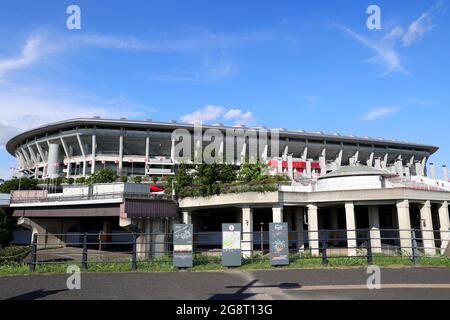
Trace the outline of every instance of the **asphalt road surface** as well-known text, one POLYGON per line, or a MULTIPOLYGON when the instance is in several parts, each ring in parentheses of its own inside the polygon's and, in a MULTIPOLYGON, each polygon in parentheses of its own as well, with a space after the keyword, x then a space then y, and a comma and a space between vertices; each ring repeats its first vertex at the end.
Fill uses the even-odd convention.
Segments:
POLYGON ((238 299, 246 300, 297 299, 450 299, 450 268, 405 268, 381 270, 381 289, 369 290, 366 285, 368 275, 365 269, 293 270, 200 272, 144 273, 87 273, 81 275, 81 290, 68 290, 66 286, 67 275, 6 276, 0 278, 0 299, 24 299, 28 300, 41 299, 163 299, 192 299, 209 300, 238 299))

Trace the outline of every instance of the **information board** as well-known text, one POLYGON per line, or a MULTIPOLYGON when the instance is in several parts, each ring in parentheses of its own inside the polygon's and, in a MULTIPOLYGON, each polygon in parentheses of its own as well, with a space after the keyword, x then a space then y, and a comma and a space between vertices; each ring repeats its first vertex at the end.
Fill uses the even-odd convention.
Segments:
POLYGON ((174 246, 173 251, 173 263, 175 267, 182 268, 193 267, 193 224, 174 224, 174 229, 173 242, 174 246))
POLYGON ((288 223, 269 223, 269 235, 270 253, 271 265, 275 266, 280 265, 289 265, 289 253, 288 230, 288 223))
POLYGON ((241 224, 222 224, 222 265, 227 266, 241 266, 241 224))

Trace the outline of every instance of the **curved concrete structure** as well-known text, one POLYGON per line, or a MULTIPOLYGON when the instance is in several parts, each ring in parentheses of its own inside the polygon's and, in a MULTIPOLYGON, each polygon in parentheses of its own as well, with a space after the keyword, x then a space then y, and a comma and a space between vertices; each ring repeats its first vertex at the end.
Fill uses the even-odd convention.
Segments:
MULTIPOLYGON (((33 177, 84 176, 102 168, 116 169, 119 175, 162 175, 173 174, 177 162, 174 158, 175 143, 171 135, 175 129, 184 129, 194 135, 194 125, 171 122, 139 121, 121 119, 115 120, 96 118, 79 118, 54 123, 25 132, 11 139, 6 145, 7 151, 17 159, 21 171, 33 177)), ((357 162, 384 169, 401 164, 410 168, 414 172, 424 170, 425 164, 429 156, 438 150, 436 146, 366 137, 346 136, 335 134, 325 134, 321 132, 307 132, 299 130, 274 129, 279 131, 279 150, 270 150, 270 154, 285 159, 288 155, 306 162, 313 160, 322 167, 327 166, 328 170, 357 162)), ((216 129, 222 132, 237 128, 220 125, 202 126, 203 130, 216 129)), ((236 142, 229 143, 226 139, 225 151, 236 148, 236 142)), ((258 151, 268 153, 267 143, 258 151)), ((244 130, 260 130, 261 128, 244 128, 244 130)), ((204 141, 203 148, 209 144, 204 141)), ((239 163, 238 155, 235 163, 239 163)), ((308 167, 311 172, 310 162, 308 167)))

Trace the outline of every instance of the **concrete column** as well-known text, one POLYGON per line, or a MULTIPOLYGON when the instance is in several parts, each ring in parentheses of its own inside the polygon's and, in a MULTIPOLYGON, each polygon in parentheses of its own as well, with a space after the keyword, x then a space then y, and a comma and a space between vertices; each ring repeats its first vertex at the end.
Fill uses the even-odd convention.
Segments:
POLYGON ((280 175, 283 171, 282 166, 282 159, 280 158, 278 159, 277 160, 277 171, 280 175))
POLYGON ((172 139, 171 142, 171 159, 172 163, 175 163, 175 140, 172 139))
POLYGON ((449 181, 448 169, 446 165, 443 165, 442 168, 443 177, 442 179, 447 182, 449 181))
POLYGON ((325 156, 321 156, 319 159, 320 167, 320 176, 322 176, 326 174, 327 170, 326 164, 326 160, 325 156))
POLYGON ((423 170, 422 166, 420 162, 416 162, 415 165, 415 175, 418 176, 423 176, 423 170))
POLYGON ((54 178, 58 177, 59 169, 58 167, 60 154, 59 153, 59 144, 50 143, 49 145, 48 162, 48 174, 49 178, 54 178))
POLYGON ((450 221, 449 215, 448 202, 444 201, 439 208, 439 218, 440 226, 441 248, 441 253, 442 255, 445 251, 446 246, 447 247, 450 240, 450 221))
POLYGON ((434 179, 436 179, 436 171, 434 163, 430 163, 429 166, 429 172, 430 170, 429 178, 434 179))
POLYGON ((122 175, 123 163, 123 135, 121 134, 119 138, 119 153, 118 174, 121 175, 122 175))
POLYGON ((152 219, 152 233, 151 246, 152 252, 154 257, 159 257, 163 256, 167 253, 166 250, 166 235, 164 232, 164 221, 161 219, 152 219))
POLYGON ((94 174, 95 170, 96 152, 96 134, 93 134, 92 137, 92 145, 91 158, 92 156, 91 174, 94 174))
POLYGON ((272 208, 273 218, 273 222, 276 223, 282 223, 283 221, 283 207, 281 206, 276 206, 272 208))
POLYGON ((311 179, 312 175, 311 161, 309 158, 306 162, 306 174, 309 179, 310 177, 311 179))
POLYGON ((307 206, 308 212, 308 229, 309 247, 312 255, 315 256, 319 256, 319 241, 318 218, 318 209, 317 205, 315 205, 311 204, 307 206))
POLYGON ((380 253, 382 252, 381 243, 381 237, 379 219, 379 210, 378 206, 369 206, 368 209, 368 216, 370 232, 371 245, 373 254, 374 253, 380 253))
POLYGON ((138 259, 142 259, 146 258, 146 243, 145 234, 144 236, 146 221, 144 220, 140 220, 135 224, 137 224, 139 233, 136 240, 136 244, 137 256, 138 259))
POLYGON ((290 156, 287 156, 288 172, 288 175, 291 180, 293 179, 293 159, 292 155, 288 155, 290 156))
POLYGON ((146 137, 145 146, 145 157, 147 163, 149 160, 149 146, 150 140, 149 136, 146 137))
POLYGON ((400 242, 400 246, 402 251, 408 255, 412 255, 412 246, 411 231, 411 227, 409 207, 409 200, 404 200, 402 201, 398 201, 396 205, 397 209, 398 223, 400 242))
POLYGON ((396 169, 396 173, 402 177, 404 176, 403 168, 403 164, 402 160, 397 160, 395 164, 396 169))
POLYGON ((355 216, 354 204, 351 202, 347 202, 346 204, 345 202, 346 221, 347 237, 348 255, 351 256, 356 256, 357 254, 357 238, 355 216))
POLYGON ((404 168, 405 178, 409 180, 410 180, 411 176, 411 174, 410 167, 408 166, 404 168))
POLYGON ((436 255, 436 250, 434 236, 432 218, 431 205, 430 201, 426 201, 424 205, 422 206, 420 211, 421 221, 421 225, 423 244, 425 254, 430 255, 436 255))
POLYGON ((253 246, 253 215, 252 208, 248 207, 243 207, 242 210, 242 257, 244 258, 248 258, 252 256, 253 246))
POLYGON ((188 211, 184 211, 182 212, 183 224, 192 224, 192 213, 188 211))
POLYGON ((297 235, 297 247, 299 252, 303 252, 305 243, 304 242, 304 209, 300 207, 296 207, 295 210, 296 227, 297 235))
POLYGON ((380 169, 382 168, 381 164, 381 160, 380 158, 376 158, 375 161, 375 168, 380 169))

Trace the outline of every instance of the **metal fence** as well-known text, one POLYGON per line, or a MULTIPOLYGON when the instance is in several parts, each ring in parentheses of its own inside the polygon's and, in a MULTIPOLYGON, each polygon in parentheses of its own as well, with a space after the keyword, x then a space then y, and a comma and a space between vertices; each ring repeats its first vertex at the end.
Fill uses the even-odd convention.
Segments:
MULTIPOLYGON (((416 264, 423 258, 444 258, 449 252, 450 231, 434 230, 422 231, 418 229, 364 229, 348 230, 344 229, 332 230, 327 229, 316 231, 292 231, 288 232, 289 258, 290 262, 302 259, 319 259, 322 264, 328 264, 332 259, 347 258, 363 259, 367 264, 373 264, 375 259, 379 257, 399 257, 407 259, 416 264)), ((145 263, 158 264, 172 264, 173 254, 173 234, 161 232, 151 233, 104 233, 92 233, 42 234, 33 234, 31 253, 29 257, 30 272, 36 271, 36 266, 50 264, 64 264, 69 263, 80 264, 83 269, 88 269, 91 264, 120 263, 129 264, 131 270, 136 270, 145 263)), ((193 255, 194 265, 213 263, 221 264, 222 250, 222 232, 195 232, 193 236, 193 255)), ((270 261, 269 231, 256 231, 251 233, 241 232, 241 251, 243 264, 258 261, 270 261)))

